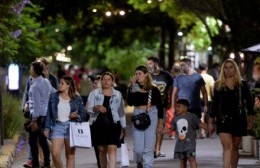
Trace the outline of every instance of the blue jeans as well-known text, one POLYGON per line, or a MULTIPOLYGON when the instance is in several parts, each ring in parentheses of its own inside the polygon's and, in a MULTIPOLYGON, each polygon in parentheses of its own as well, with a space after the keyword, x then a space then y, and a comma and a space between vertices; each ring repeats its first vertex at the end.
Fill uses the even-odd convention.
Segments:
MULTIPOLYGON (((146 168, 151 168, 153 164, 154 158, 154 147, 156 139, 156 132, 158 121, 158 111, 156 107, 152 106, 152 107, 149 113, 150 119, 151 121, 151 125, 145 130, 144 131, 136 129, 132 123, 132 125, 134 144, 134 150, 133 148, 134 156, 134 161, 137 163, 143 163, 143 167, 146 168)), ((134 115, 137 115, 144 112, 143 110, 138 109, 134 109, 134 115)))
POLYGON ((56 138, 60 138, 69 139, 69 128, 70 124, 69 124, 70 122, 68 121, 64 122, 56 121, 56 123, 54 127, 52 128, 52 132, 51 136, 53 139, 56 138))

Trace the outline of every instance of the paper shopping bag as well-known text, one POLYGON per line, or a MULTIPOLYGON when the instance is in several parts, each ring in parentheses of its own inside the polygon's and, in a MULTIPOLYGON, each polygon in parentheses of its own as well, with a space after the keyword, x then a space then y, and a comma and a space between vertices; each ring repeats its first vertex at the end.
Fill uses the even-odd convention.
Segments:
POLYGON ((127 145, 128 144, 125 143, 121 144, 121 167, 128 167, 129 165, 129 158, 127 145))
POLYGON ((88 148, 92 146, 91 137, 89 122, 80 122, 82 123, 76 122, 70 122, 70 147, 75 147, 88 148))

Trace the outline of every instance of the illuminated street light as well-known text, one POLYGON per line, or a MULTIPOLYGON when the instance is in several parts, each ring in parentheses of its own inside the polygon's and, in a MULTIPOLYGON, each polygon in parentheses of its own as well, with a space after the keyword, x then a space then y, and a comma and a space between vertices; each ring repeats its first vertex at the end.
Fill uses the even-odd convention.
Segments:
POLYGON ((152 0, 147 0, 148 5, 149 4, 152 3, 152 0))
POLYGON ((234 53, 230 53, 230 56, 228 56, 232 59, 236 58, 235 57, 235 54, 234 53))
POLYGON ((92 12, 95 13, 97 12, 97 9, 93 9, 92 12))
POLYGON ((71 58, 69 57, 65 57, 67 56, 63 53, 56 53, 56 59, 57 61, 66 62, 71 62, 71 58))
POLYGON ((69 45, 67 48, 68 51, 71 51, 72 50, 72 46, 69 45))
POLYGON ((176 33, 179 35, 177 36, 183 36, 183 33, 181 32, 176 33))
POLYGON ((208 51, 212 51, 212 47, 210 45, 208 48, 208 51))
POLYGON ((119 10, 119 14, 122 16, 126 15, 125 14, 125 11, 121 10, 120 12, 119 10))
POLYGON ((109 17, 113 14, 109 11, 108 11, 104 14, 108 17, 109 17))
POLYGON ((244 53, 241 53, 239 54, 241 59, 244 60, 244 53))
POLYGON ((229 26, 228 25, 224 25, 226 26, 224 27, 226 32, 230 32, 231 30, 229 26))
POLYGON ((59 31, 58 27, 57 29, 56 27, 55 32, 58 33, 59 31))

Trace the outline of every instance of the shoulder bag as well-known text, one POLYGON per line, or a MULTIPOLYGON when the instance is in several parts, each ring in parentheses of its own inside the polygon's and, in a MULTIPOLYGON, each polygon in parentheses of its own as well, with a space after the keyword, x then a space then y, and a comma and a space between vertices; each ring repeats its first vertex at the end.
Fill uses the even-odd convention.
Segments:
POLYGON ((149 89, 148 95, 148 99, 147 106, 145 112, 139 114, 134 116, 132 116, 131 120, 133 123, 136 129, 141 130, 145 130, 149 127, 151 123, 150 118, 148 113, 149 113, 151 106, 152 91, 150 90, 149 89))

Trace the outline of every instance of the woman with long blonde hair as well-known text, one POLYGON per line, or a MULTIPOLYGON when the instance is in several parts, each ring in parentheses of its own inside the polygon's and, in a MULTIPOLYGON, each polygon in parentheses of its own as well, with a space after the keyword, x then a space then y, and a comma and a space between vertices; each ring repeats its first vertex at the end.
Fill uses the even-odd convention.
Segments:
POLYGON ((253 123, 253 105, 251 97, 249 88, 246 82, 242 80, 238 67, 235 61, 231 59, 227 59, 222 65, 220 74, 219 79, 215 82, 214 96, 212 101, 212 105, 210 113, 209 127, 209 131, 212 132, 214 131, 213 123, 216 123, 217 132, 219 135, 220 139, 223 149, 223 168, 236 168, 238 164, 239 154, 239 146, 242 136, 247 136, 247 130, 252 129, 253 123))

